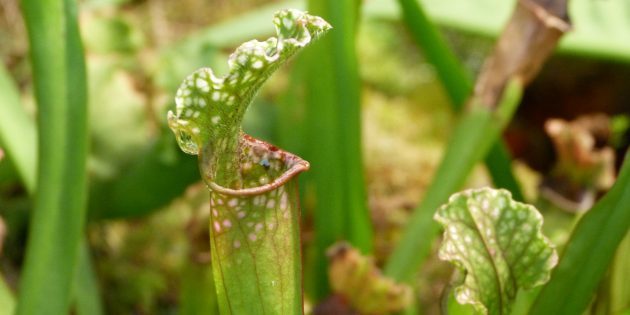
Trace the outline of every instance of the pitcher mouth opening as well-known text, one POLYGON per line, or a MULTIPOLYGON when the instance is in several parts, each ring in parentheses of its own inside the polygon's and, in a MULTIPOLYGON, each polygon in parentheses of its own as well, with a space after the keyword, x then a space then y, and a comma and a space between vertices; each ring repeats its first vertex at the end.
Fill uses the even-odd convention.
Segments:
POLYGON ((261 140, 256 139, 246 134, 242 134, 239 143, 239 164, 240 174, 243 180, 243 188, 234 189, 223 186, 211 180, 207 183, 209 188, 214 192, 232 196, 250 196, 263 194, 276 189, 284 185, 300 173, 309 169, 310 165, 307 161, 294 154, 284 151, 273 145, 261 140))

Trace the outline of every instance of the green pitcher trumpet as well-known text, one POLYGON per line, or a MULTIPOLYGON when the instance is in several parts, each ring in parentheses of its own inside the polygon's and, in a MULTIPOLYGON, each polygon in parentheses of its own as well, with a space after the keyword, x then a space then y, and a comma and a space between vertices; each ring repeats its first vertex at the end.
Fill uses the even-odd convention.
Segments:
POLYGON ((245 111, 253 98, 267 78, 292 55, 331 28, 329 24, 321 18, 291 9, 276 13, 274 19, 277 35, 263 42, 252 40, 241 45, 228 59, 230 71, 226 77, 216 77, 210 68, 202 68, 185 79, 176 94, 176 113, 168 112, 169 126, 176 135, 179 146, 184 152, 198 156, 201 174, 210 191, 210 233, 213 270, 221 314, 302 314, 302 287, 298 195, 296 176, 310 167, 307 161, 250 136, 242 132, 241 125, 245 111))

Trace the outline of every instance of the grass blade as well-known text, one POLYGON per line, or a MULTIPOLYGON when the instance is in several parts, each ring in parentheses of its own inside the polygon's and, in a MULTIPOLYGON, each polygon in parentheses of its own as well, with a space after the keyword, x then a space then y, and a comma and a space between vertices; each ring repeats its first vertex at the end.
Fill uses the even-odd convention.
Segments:
POLYGON ((79 256, 79 260, 76 275, 74 278, 74 295, 76 303, 76 312, 80 315, 103 315, 103 309, 102 302, 100 298, 100 293, 99 286, 93 266, 88 245, 86 240, 82 240, 79 256))
MULTIPOLYGON (((2 117, 12 118, 0 123, 0 139, 3 144, 8 144, 10 154, 15 157, 12 161, 18 170, 23 184, 29 194, 33 196, 35 192, 36 170, 36 160, 37 142, 36 128, 32 120, 26 113, 20 103, 19 94, 5 69, 0 64, 0 96, 5 98, 0 101, 1 111, 7 115, 2 117)), ((81 275, 74 277, 74 285, 78 294, 75 294, 77 305, 81 305, 77 310, 79 315, 100 314, 102 307, 93 269, 89 257, 80 254, 78 269, 81 275)), ((0 309, 7 309, 8 305, 0 304, 0 309)), ((82 252, 87 250, 87 244, 83 244, 82 252)), ((11 308, 15 308, 15 300, 11 308)))
POLYGON ((22 6, 29 37, 36 97, 38 104, 39 166, 37 174, 37 194, 35 198, 35 209, 31 217, 28 245, 20 287, 17 314, 62 314, 68 311, 71 296, 71 285, 77 261, 83 225, 86 194, 87 118, 85 67, 81 42, 77 22, 76 4, 72 1, 50 0, 42 1, 24 0, 22 6))
POLYGON ((15 302, 16 302, 12 292, 11 291, 7 285, 5 281, 4 277, 0 276, 0 310, 6 311, 8 315, 9 314, 12 314, 15 308, 15 302))
POLYGON ((9 74, 4 67, 4 65, 0 64, 0 112, 3 112, 0 116, 0 142, 6 154, 16 168, 27 191, 32 194, 35 189, 36 173, 36 162, 37 150, 36 145, 37 137, 34 124, 21 105, 19 93, 9 74))
POLYGON ((587 213, 583 216, 574 230, 561 258, 559 265, 552 274, 551 279, 541 291, 535 303, 530 311, 530 314, 581 314, 587 307, 596 288, 611 262, 616 249, 630 227, 630 172, 630 154, 626 153, 626 158, 618 178, 611 190, 587 213))
POLYGON ((429 19, 418 2, 414 0, 398 0, 401 9, 403 21, 422 50, 423 54, 434 67, 447 92, 453 106, 457 111, 461 110, 472 91, 473 85, 472 79, 449 47, 437 28, 429 19))
MULTIPOLYGON (((419 45, 428 61, 434 66, 439 77, 451 100, 451 104, 456 111, 461 111, 472 91, 473 85, 472 79, 448 46, 438 29, 429 19, 418 2, 414 0, 399 0, 403 19, 414 39, 419 45)), ((511 161, 507 148, 498 140, 492 147, 485 159, 486 166, 496 187, 509 189, 516 200, 523 201, 523 196, 519 185, 511 169, 511 161)))
POLYGON ((621 312, 622 310, 630 307, 630 283, 626 280, 630 278, 630 268, 626 267, 630 265, 630 233, 627 233, 624 239, 619 246, 617 250, 612 268, 610 273, 611 283, 610 291, 611 293, 610 299, 611 309, 613 313, 621 312))
POLYGON ((409 281, 418 267, 428 255, 434 238, 439 231, 439 226, 433 220, 434 211, 447 200, 449 196, 463 185, 468 175, 477 162, 481 160, 500 133, 520 101, 522 90, 519 83, 513 82, 505 92, 504 98, 499 108, 507 113, 502 117, 497 116, 486 108, 479 108, 466 114, 457 125, 449 142, 443 159, 434 177, 435 179, 426 192, 426 197, 414 211, 400 242, 385 266, 385 274, 399 281, 409 281), (468 157, 464 161, 462 157, 468 157))
POLYGON ((328 286, 326 282, 327 268, 326 249, 336 241, 345 239, 364 253, 371 251, 373 233, 367 208, 361 148, 360 99, 360 82, 356 55, 355 38, 359 10, 357 1, 314 1, 308 1, 309 11, 322 16, 330 22, 333 27, 331 33, 304 56, 308 64, 306 121, 308 150, 307 158, 312 161, 312 172, 317 198, 314 214, 315 234, 315 251, 313 276, 316 280, 315 296, 320 298, 327 294, 328 286))
POLYGON ((494 185, 499 188, 504 188, 508 190, 512 193, 514 200, 520 201, 524 201, 524 197, 520 185, 515 176, 512 170, 512 163, 510 154, 506 146, 502 141, 499 135, 498 141, 493 144, 485 158, 484 161, 486 167, 491 176, 494 185))
POLYGON ((536 10, 531 10, 530 4, 518 3, 513 11, 513 15, 495 46, 494 51, 487 59, 476 83, 474 94, 469 102, 466 113, 456 128, 432 183, 426 193, 426 197, 412 215, 400 241, 385 267, 386 274, 400 281, 409 281, 427 256, 438 229, 431 219, 433 211, 461 186, 472 168, 488 151, 512 116, 519 102, 524 85, 531 81, 563 35, 570 27, 566 13, 566 0, 558 0, 547 2, 536 1, 533 5, 536 10), (544 19, 534 12, 540 11, 554 17, 554 23, 549 23, 550 19, 544 19))

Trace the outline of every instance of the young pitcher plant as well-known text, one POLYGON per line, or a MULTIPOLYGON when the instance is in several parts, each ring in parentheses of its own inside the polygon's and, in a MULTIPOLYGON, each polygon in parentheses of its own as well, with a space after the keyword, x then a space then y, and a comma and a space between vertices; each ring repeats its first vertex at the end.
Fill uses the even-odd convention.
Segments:
POLYGON ((302 314, 302 291, 299 216, 296 175, 309 168, 309 164, 297 156, 245 134, 240 128, 246 109, 266 79, 291 56, 331 28, 324 19, 291 9, 277 12, 273 19, 277 35, 262 42, 254 40, 242 44, 228 59, 229 73, 226 77, 217 77, 210 68, 199 69, 184 80, 177 92, 175 113, 168 112, 168 124, 175 134, 180 147, 184 152, 198 156, 201 175, 209 189, 211 210, 210 231, 212 263, 221 314, 302 314))

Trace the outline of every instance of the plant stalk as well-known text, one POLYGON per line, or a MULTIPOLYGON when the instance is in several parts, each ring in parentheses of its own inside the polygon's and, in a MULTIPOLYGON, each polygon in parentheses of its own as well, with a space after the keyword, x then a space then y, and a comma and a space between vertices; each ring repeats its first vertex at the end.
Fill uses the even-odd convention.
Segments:
POLYGON ((439 229, 432 220, 433 212, 454 192, 462 186, 467 176, 477 162, 486 155, 492 143, 496 141, 517 107, 524 86, 532 80, 561 37, 570 27, 566 13, 566 0, 547 1, 537 0, 520 0, 517 4, 512 16, 496 45, 493 53, 486 61, 474 89, 474 94, 468 103, 467 112, 456 127, 435 177, 427 192, 426 197, 414 211, 400 241, 385 267, 385 273, 399 281, 410 281, 417 270, 426 258, 439 229))
POLYGON ((385 274, 399 281, 410 281, 418 268, 429 254, 434 238, 439 232, 439 225, 433 221, 434 212, 452 193, 460 188, 477 162, 481 160, 492 144, 499 136, 504 127, 508 123, 519 104, 522 92, 522 83, 514 80, 504 93, 504 97, 495 113, 480 105, 466 114, 457 125, 449 142, 443 159, 436 173, 433 183, 429 186, 425 198, 413 213, 399 243, 390 257, 385 267, 385 274))
MULTIPOLYGON (((418 44, 427 60, 435 67, 437 74, 451 100, 452 107, 458 112, 462 110, 473 88, 473 82, 466 70, 457 59, 436 26, 431 22, 420 5, 416 0, 398 0, 402 12, 404 21, 414 39, 418 44)), ((515 200, 524 201, 520 186, 511 170, 511 159, 507 148, 501 141, 497 141, 490 149, 485 159, 485 164, 496 187, 503 188, 510 190, 515 200)))
POLYGON ((22 6, 29 37, 36 97, 38 105, 38 150, 37 191, 34 211, 31 217, 29 236, 18 301, 17 314, 63 314, 68 312, 71 296, 72 280, 75 272, 84 220, 84 210, 86 198, 86 161, 88 144, 87 127, 86 73, 82 46, 78 28, 76 3, 69 0, 47 0, 43 1, 23 0, 22 6))
POLYGON ((337 241, 346 240, 363 253, 371 252, 373 245, 373 230, 367 205, 361 143, 360 84, 355 38, 358 25, 360 1, 325 1, 313 0, 308 2, 309 11, 322 16, 330 22, 334 27, 330 34, 305 54, 304 59, 307 63, 306 81, 306 133, 307 139, 306 158, 313 163, 312 176, 316 198, 313 214, 315 230, 315 247, 313 251, 311 275, 312 285, 308 287, 315 298, 321 299, 328 295, 327 266, 326 250, 337 241))

